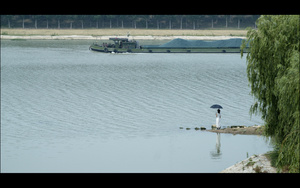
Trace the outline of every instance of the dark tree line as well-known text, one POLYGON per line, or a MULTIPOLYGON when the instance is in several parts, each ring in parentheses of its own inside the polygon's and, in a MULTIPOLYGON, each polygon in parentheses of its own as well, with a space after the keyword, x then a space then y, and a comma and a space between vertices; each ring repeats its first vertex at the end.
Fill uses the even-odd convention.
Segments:
POLYGON ((1 15, 1 28, 32 28, 63 29, 67 29, 106 28, 123 28, 146 29, 197 29, 220 28, 232 28, 243 29, 247 27, 257 28, 256 27, 255 23, 259 16, 260 15, 1 15))

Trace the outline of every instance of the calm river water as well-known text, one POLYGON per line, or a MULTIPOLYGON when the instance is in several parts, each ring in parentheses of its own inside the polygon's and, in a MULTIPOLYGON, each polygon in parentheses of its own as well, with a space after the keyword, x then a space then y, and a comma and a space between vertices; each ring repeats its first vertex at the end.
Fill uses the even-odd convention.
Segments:
POLYGON ((193 128, 203 126, 209 129, 215 122, 215 110, 209 107, 214 104, 223 105, 221 126, 244 125, 248 126, 264 124, 258 115, 250 118, 249 109, 254 100, 250 93, 247 79, 245 58, 241 59, 240 54, 108 54, 89 51, 89 44, 93 41, 71 40, 33 40, 21 41, 1 40, 1 172, 218 172, 251 155, 263 153, 272 149, 265 137, 227 134, 219 134, 195 130, 193 128), (192 130, 185 130, 186 126, 192 130))

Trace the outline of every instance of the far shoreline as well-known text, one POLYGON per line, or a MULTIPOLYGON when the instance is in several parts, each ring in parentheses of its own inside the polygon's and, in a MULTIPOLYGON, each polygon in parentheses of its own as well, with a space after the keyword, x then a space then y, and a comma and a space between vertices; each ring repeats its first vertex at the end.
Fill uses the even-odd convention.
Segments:
POLYGON ((130 39, 143 40, 171 40, 176 38, 180 38, 188 40, 222 40, 234 38, 246 38, 247 30, 233 30, 235 29, 221 30, 217 29, 211 30, 210 29, 204 30, 181 30, 179 29, 175 30, 159 29, 161 30, 153 29, 112 29, 35 29, 5 28, 1 28, 1 34, 0 32, 1 39, 24 39, 32 40, 30 39, 58 40, 109 40, 109 38, 120 37, 120 38, 129 37, 130 39))
MULTIPOLYGON (((122 38, 127 38, 127 36, 94 36, 74 35, 69 35, 55 36, 45 35, 27 36, 7 35, 1 35, 0 38, 10 40, 14 39, 15 40, 19 39, 28 40, 109 40, 109 38, 113 38, 117 37, 122 38)), ((172 40, 178 38, 184 39, 187 40, 225 40, 229 39, 236 38, 246 39, 246 37, 231 36, 129 36, 130 39, 139 40, 172 40)))

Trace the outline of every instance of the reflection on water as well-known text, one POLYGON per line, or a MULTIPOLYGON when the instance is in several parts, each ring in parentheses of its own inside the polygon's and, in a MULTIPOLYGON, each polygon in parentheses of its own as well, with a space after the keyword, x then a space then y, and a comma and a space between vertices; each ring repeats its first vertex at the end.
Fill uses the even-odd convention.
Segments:
POLYGON ((212 159, 221 159, 222 152, 221 151, 221 144, 220 140, 221 138, 220 133, 215 133, 217 134, 216 139, 216 141, 215 150, 211 151, 210 154, 212 159))

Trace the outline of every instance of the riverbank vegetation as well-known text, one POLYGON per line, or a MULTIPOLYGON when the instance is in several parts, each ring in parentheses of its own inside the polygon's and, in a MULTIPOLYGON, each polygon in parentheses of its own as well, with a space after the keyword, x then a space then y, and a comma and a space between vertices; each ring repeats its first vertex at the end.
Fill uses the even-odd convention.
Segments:
MULTIPOLYGON (((250 47, 249 52, 247 55, 247 74, 251 90, 251 94, 255 97, 256 101, 250 108, 250 114, 260 113, 265 124, 264 134, 271 137, 275 142, 274 154, 272 155, 277 157, 275 163, 276 167, 281 170, 286 169, 290 172, 300 172, 300 159, 299 155, 300 151, 300 134, 299 121, 300 117, 299 104, 299 81, 299 43, 300 39, 299 28, 299 15, 278 15, 274 16, 261 16, 257 22, 257 30, 253 29, 249 29, 246 42, 242 45, 242 50, 249 41, 250 47)), ((243 52, 240 53, 243 57, 243 52)))
POLYGON ((110 29, 117 28, 122 29, 126 28, 135 29, 155 29, 159 30, 164 29, 196 30, 201 29, 244 29, 247 27, 251 27, 256 28, 255 22, 260 15, 1 15, 1 28, 19 28, 26 29, 24 28, 45 29, 110 29))

